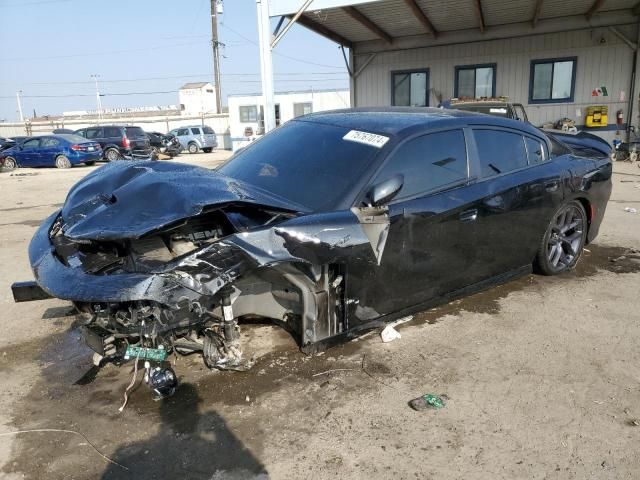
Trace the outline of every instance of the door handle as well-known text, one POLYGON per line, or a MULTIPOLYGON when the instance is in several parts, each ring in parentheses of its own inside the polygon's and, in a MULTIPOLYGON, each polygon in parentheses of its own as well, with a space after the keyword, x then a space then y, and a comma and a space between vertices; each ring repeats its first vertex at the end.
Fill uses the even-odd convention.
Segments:
POLYGON ((478 210, 476 209, 471 209, 462 212, 459 214, 459 218, 460 222, 464 223, 468 223, 473 222, 477 219, 478 214, 478 210))
POLYGON ((559 182, 556 180, 552 180, 554 181, 549 181, 544 183, 545 190, 548 192, 553 192, 557 191, 559 186, 559 182))

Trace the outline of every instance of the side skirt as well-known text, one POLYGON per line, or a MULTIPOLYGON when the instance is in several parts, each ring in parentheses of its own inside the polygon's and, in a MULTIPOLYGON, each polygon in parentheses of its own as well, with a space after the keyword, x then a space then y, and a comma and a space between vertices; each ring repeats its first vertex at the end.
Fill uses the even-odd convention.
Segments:
POLYGON ((342 333, 322 340, 318 342, 305 344, 301 347, 301 351, 306 354, 311 355, 325 350, 329 348, 348 341, 361 335, 367 331, 378 328, 405 316, 421 312, 466 296, 503 284, 521 277, 528 274, 532 273, 532 265, 527 265, 516 269, 490 278, 462 288, 449 293, 393 313, 387 314, 373 320, 358 325, 342 333))

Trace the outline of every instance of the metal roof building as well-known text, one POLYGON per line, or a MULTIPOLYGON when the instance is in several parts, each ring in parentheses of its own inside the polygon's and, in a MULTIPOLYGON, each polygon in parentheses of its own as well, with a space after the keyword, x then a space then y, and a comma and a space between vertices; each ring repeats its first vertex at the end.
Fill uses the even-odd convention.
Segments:
MULTIPOLYGON (((508 96, 510 100, 524 105, 532 123, 540 125, 568 117, 583 127, 588 106, 606 106, 609 111, 608 123, 591 130, 611 140, 618 131, 628 134, 628 126, 638 126, 638 96, 640 89, 636 67, 639 62, 640 27, 640 2, 636 0, 373 0, 270 0, 267 16, 284 18, 297 23, 343 46, 351 80, 351 102, 353 106, 387 106, 392 105, 437 106, 442 100, 457 96, 508 96)), ((259 24, 263 47, 264 73, 269 74, 270 52, 267 43, 274 47, 290 25, 280 20, 274 37, 261 20, 265 16, 264 7, 259 24)))

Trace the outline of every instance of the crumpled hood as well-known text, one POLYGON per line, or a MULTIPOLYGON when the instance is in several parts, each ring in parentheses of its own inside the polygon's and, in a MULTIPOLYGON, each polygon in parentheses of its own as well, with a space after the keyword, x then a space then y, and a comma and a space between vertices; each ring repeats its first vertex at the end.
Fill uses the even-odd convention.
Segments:
POLYGON ((225 176, 215 171, 195 166, 163 161, 132 162, 126 161, 117 161, 108 164, 94 171, 79 182, 70 190, 62 210, 64 234, 70 238, 78 240, 114 240, 138 237, 182 219, 200 214, 204 208, 229 203, 245 203, 292 211, 307 212, 305 208, 252 186, 225 176))

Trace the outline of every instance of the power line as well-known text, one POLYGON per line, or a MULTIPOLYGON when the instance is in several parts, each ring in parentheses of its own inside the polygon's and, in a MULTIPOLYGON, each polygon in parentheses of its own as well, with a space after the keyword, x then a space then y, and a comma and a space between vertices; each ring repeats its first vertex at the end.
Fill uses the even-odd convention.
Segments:
POLYGON ((25 6, 45 4, 58 3, 67 3, 71 1, 72 0, 41 0, 43 1, 23 2, 12 4, 0 4, 0 8, 22 7, 25 6))
MULTIPOLYGON (((101 80, 101 83, 120 83, 135 82, 153 80, 166 80, 175 79, 198 78, 209 76, 210 73, 193 74, 189 74, 173 76, 147 77, 127 79, 123 79, 101 80)), ((3 85, 18 85, 22 86, 27 85, 47 85, 76 85, 93 84, 93 81, 64 81, 60 82, 0 82, 3 85)), ((346 76, 347 72, 284 72, 274 74, 277 76, 324 75, 342 75, 346 76)), ((259 76, 259 73, 223 73, 222 76, 229 77, 236 77, 259 76)))
MULTIPOLYGON (((341 67, 333 65, 322 64, 301 59, 281 53, 277 51, 273 50, 272 54, 302 63, 318 66, 329 68, 338 69, 343 69, 346 67, 341 67)), ((257 42, 247 37, 233 29, 225 24, 221 24, 221 27, 226 29, 254 45, 259 46, 257 42)))
MULTIPOLYGON (((113 96, 122 96, 145 95, 168 94, 175 94, 177 90, 169 90, 167 91, 128 92, 114 93, 101 93, 100 97, 113 96)), ((78 93, 76 94, 46 95, 22 95, 22 98, 63 98, 86 97, 92 97, 96 94, 84 94, 78 93)), ((301 79, 279 80, 279 83, 301 82, 303 83, 326 82, 336 81, 343 82, 347 79, 331 78, 322 78, 318 79, 310 78, 308 79, 301 79)), ((258 84, 262 82, 259 80, 239 80, 235 83, 247 83, 258 84)), ((0 99, 13 99, 13 96, 0 96, 0 99)))
POLYGON ((112 51, 95 52, 80 54, 58 55, 52 55, 37 57, 24 57, 0 58, 0 62, 30 60, 39 60, 58 59, 82 57, 91 57, 95 56, 125 53, 140 52, 170 48, 172 47, 187 46, 199 44, 210 43, 209 41, 195 41, 193 42, 188 42, 176 44, 169 44, 161 46, 139 48, 135 49, 112 50, 112 51))

